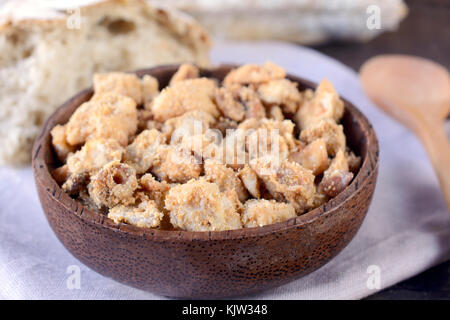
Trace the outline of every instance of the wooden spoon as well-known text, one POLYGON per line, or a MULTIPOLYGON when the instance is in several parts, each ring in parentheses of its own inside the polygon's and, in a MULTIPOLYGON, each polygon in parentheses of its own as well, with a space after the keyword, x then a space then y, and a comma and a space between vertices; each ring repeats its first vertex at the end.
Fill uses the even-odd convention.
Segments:
POLYGON ((425 147, 439 180, 448 207, 450 212, 450 145, 443 127, 443 121, 450 113, 450 81, 447 69, 438 64, 423 58, 403 55, 381 55, 368 60, 362 67, 360 71, 360 78, 364 89, 368 95, 379 107, 415 132, 425 147))

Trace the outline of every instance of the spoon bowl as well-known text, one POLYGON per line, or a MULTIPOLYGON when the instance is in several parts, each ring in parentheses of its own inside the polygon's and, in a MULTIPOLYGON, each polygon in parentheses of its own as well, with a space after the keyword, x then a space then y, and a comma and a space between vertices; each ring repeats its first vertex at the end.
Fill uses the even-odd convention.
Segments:
POLYGON ((425 147, 430 158, 437 175, 449 209, 450 209, 450 146, 445 132, 443 128, 443 121, 450 113, 450 81, 449 74, 446 68, 432 61, 423 58, 403 55, 381 55, 368 60, 362 67, 360 71, 360 77, 362 85, 366 93, 379 107, 415 132, 425 147))

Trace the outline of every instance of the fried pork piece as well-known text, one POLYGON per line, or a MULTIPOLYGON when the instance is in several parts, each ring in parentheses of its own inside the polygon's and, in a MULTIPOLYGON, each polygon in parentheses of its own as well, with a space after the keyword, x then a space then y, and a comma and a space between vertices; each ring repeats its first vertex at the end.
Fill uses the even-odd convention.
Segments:
POLYGON ((67 142, 66 133, 66 127, 61 125, 57 125, 51 130, 52 142, 53 146, 57 156, 59 160, 63 162, 66 160, 67 156, 75 150, 75 147, 71 145, 67 142))
POLYGON ((284 112, 288 113, 293 114, 297 111, 298 107, 302 101, 302 97, 297 87, 297 83, 291 81, 287 79, 280 79, 274 80, 259 85, 257 91, 262 101, 267 104, 275 104, 281 106, 284 112))
POLYGON ((165 181, 160 182, 155 179, 151 174, 144 174, 139 181, 140 186, 141 186, 145 193, 150 199, 155 201, 159 209, 163 211, 164 205, 164 201, 166 193, 170 190, 170 184, 165 181))
POLYGON ((137 109, 138 123, 138 127, 137 132, 141 132, 147 129, 153 129, 162 130, 163 124, 162 122, 155 121, 152 113, 151 110, 145 109, 137 109))
POLYGON ((69 177, 71 173, 66 163, 64 165, 60 167, 53 170, 52 172, 52 176, 59 185, 62 185, 69 177))
POLYGON ((124 152, 124 148, 115 140, 102 138, 94 138, 87 141, 83 147, 78 151, 72 154, 67 157, 67 164, 68 168, 71 173, 80 173, 85 172, 92 173, 98 170, 111 161, 120 161, 124 152))
POLYGON ((314 125, 319 121, 323 119, 331 119, 337 122, 340 120, 344 112, 344 104, 329 80, 323 79, 317 88, 312 99, 307 99, 299 108, 295 118, 297 123, 301 129, 305 129, 314 125))
POLYGON ((72 146, 76 146, 82 144, 92 138, 107 138, 117 140, 122 146, 126 146, 130 137, 136 132, 137 126, 137 118, 136 103, 130 98, 112 93, 108 93, 103 95, 94 97, 89 101, 82 104, 73 114, 67 124, 63 126, 57 126, 52 130, 53 144, 56 150, 64 150, 67 145, 72 146))
POLYGON ((284 120, 284 115, 281 108, 277 105, 275 105, 269 107, 269 118, 270 118, 276 121, 280 121, 280 122, 284 120))
POLYGON ((85 207, 91 210, 100 212, 101 213, 106 215, 108 213, 108 209, 106 208, 98 208, 96 204, 94 203, 93 199, 89 196, 88 191, 85 187, 79 192, 77 199, 76 197, 76 199, 82 203, 85 207))
POLYGON ((199 78, 197 79, 190 79, 176 82, 162 91, 153 101, 151 108, 156 121, 165 121, 171 118, 179 116, 189 111, 197 110, 209 113, 215 117, 219 117, 219 112, 213 100, 215 91, 217 87, 213 79, 199 78))
POLYGON ((349 167, 349 171, 350 171, 354 173, 358 170, 361 164, 361 157, 355 155, 352 151, 348 150, 347 150, 345 154, 346 159, 349 167))
POLYGON ((316 193, 314 194, 311 209, 317 208, 327 202, 330 198, 330 196, 329 196, 324 192, 322 184, 318 184, 317 186, 316 184, 316 193))
POLYGON ((332 161, 328 169, 324 173, 323 178, 321 182, 321 186, 323 189, 324 193, 332 197, 336 196, 338 194, 345 189, 345 187, 349 184, 353 177, 353 173, 349 172, 348 164, 343 151, 340 150, 332 161))
POLYGON ((266 117, 266 111, 264 106, 257 93, 253 88, 249 87, 242 87, 239 91, 239 96, 241 101, 245 107, 245 118, 247 119, 252 118, 261 119, 266 117))
POLYGON ((239 100, 238 92, 235 92, 226 87, 221 87, 216 90, 215 95, 215 100, 218 107, 224 116, 229 118, 235 121, 239 121, 243 120, 246 114, 245 107, 239 100))
POLYGON ((138 187, 135 169, 127 164, 123 164, 117 161, 112 161, 101 168, 97 174, 92 177, 88 187, 89 194, 98 208, 106 207, 111 208, 121 204, 126 205, 130 205, 134 204, 135 200, 133 196, 134 192, 138 187))
POLYGON ((237 194, 239 201, 244 202, 248 198, 248 194, 241 181, 233 170, 233 169, 227 167, 219 161, 212 159, 207 159, 204 164, 204 168, 206 180, 217 184, 221 192, 229 191, 233 191, 237 194))
POLYGON ((250 161, 250 166, 257 174, 259 178, 263 181, 266 188, 275 200, 280 201, 287 201, 296 209, 297 213, 302 213, 311 207, 314 193, 315 193, 314 176, 310 170, 303 168, 299 163, 288 161, 280 161, 271 157, 264 157, 250 161))
POLYGON ((237 129, 239 123, 226 117, 219 117, 218 121, 211 126, 211 129, 217 129, 224 137, 226 134, 227 130, 233 130, 237 129))
POLYGON ((131 206, 119 205, 114 207, 110 209, 108 214, 108 218, 112 219, 116 224, 123 222, 140 227, 147 228, 155 228, 159 227, 164 216, 164 214, 159 210, 157 205, 155 201, 151 200, 145 195, 141 193, 137 197, 137 205, 131 206))
POLYGON ((88 172, 80 172, 78 173, 72 173, 63 184, 62 186, 62 190, 71 196, 78 196, 84 189, 85 191, 87 184, 88 186, 90 176, 88 172))
POLYGON ((246 132, 247 139, 246 142, 246 146, 251 158, 261 157, 267 155, 267 153, 276 153, 280 159, 284 159, 288 157, 290 151, 294 150, 298 147, 299 143, 294 136, 294 123, 289 120, 278 121, 264 118, 259 120, 251 119, 246 120, 240 124, 238 128, 246 132))
POLYGON ((310 143, 316 140, 321 138, 325 141, 328 154, 332 156, 336 155, 337 151, 345 151, 346 145, 346 138, 343 130, 343 126, 335 123, 334 120, 328 119, 323 119, 318 122, 314 125, 306 129, 301 131, 300 138, 307 143, 310 143))
POLYGON ((151 173, 156 176, 159 180, 163 180, 174 183, 184 183, 194 178, 198 178, 201 174, 202 168, 201 164, 199 164, 197 159, 189 152, 185 152, 173 146, 167 145, 163 145, 157 148, 158 161, 154 165, 151 170, 151 173))
POLYGON ((236 205, 228 196, 220 191, 217 184, 208 182, 203 179, 191 180, 185 184, 179 185, 171 188, 167 194, 165 201, 165 208, 170 211, 170 221, 174 227, 189 231, 218 231, 236 229, 242 228, 240 215, 236 210, 236 205))
POLYGON ((143 101, 143 95, 142 91, 141 82, 139 78, 134 74, 125 73, 121 72, 111 72, 107 73, 102 73, 94 74, 93 81, 94 91, 96 95, 101 95, 107 93, 114 93, 125 96, 129 97, 134 100, 137 104, 141 104, 143 101))
MULTIPOLYGON (((208 159, 215 158, 220 150, 219 145, 215 142, 217 141, 216 134, 218 133, 209 130, 204 134, 200 134, 192 136, 184 136, 182 139, 175 147, 187 154, 192 154, 197 161, 197 163, 201 163, 203 159, 208 159)), ((220 157, 216 157, 219 159, 222 159, 220 157)))
POLYGON ((262 157, 269 156, 269 155, 279 157, 280 160, 283 160, 287 158, 289 154, 289 146, 287 141, 277 132, 279 131, 264 129, 266 128, 259 128, 248 135, 246 142, 246 147, 251 159, 262 157))
POLYGON ((196 110, 187 112, 180 116, 169 119, 165 122, 162 128, 163 133, 171 144, 176 144, 180 142, 183 137, 189 136, 193 136, 197 135, 202 134, 214 124, 216 120, 212 115, 203 111, 196 110))
MULTIPOLYGON (((233 168, 233 170, 237 170, 241 168, 248 162, 249 156, 246 150, 246 142, 245 131, 237 129, 239 130, 228 131, 226 137, 221 142, 214 150, 213 158, 223 163, 227 166, 233 168)), ((212 144, 208 147, 214 147, 216 144, 212 144)))
POLYGON ((244 212, 242 216, 242 222, 246 228, 255 227, 260 227, 271 224, 284 221, 297 216, 293 206, 289 204, 277 202, 274 200, 269 200, 261 199, 259 200, 253 199, 247 201, 244 206, 244 212))
POLYGON ((194 79, 199 77, 199 69, 195 66, 191 64, 186 63, 181 65, 180 66, 177 71, 172 77, 170 82, 170 86, 176 82, 181 81, 188 79, 194 79))
POLYGON ((241 180, 247 190, 252 196, 256 198, 260 198, 261 197, 260 186, 260 182, 256 173, 253 169, 251 169, 246 163, 243 168, 238 171, 238 176, 241 180))
POLYGON ((155 129, 145 130, 138 135, 134 140, 132 144, 128 145, 125 150, 124 158, 124 162, 131 166, 135 169, 137 174, 141 174, 146 172, 155 164, 158 159, 157 148, 165 143, 165 139, 163 135, 159 131, 155 129))
POLYGON ((295 138, 294 133, 294 124, 291 120, 287 120, 279 121, 272 119, 263 118, 258 120, 254 119, 248 119, 243 122, 237 127, 245 131, 253 129, 254 130, 261 129, 265 129, 270 131, 273 130, 277 130, 279 135, 283 137, 286 141, 290 149, 292 148, 296 148, 299 143, 295 138))
POLYGON ((277 65, 267 61, 264 65, 260 65, 248 64, 235 69, 229 72, 225 78, 223 82, 225 86, 227 86, 233 83, 244 84, 257 84, 274 80, 278 79, 282 79, 286 76, 285 70, 277 65))
POLYGON ((304 167, 312 171, 314 175, 319 175, 328 168, 329 162, 325 139, 320 138, 315 140, 299 151, 294 152, 289 155, 289 159, 300 164, 304 167))
POLYGON ((157 79, 152 76, 148 75, 144 75, 142 79, 141 80, 141 84, 143 100, 144 105, 147 110, 150 110, 151 104, 154 99, 159 93, 159 84, 157 79))

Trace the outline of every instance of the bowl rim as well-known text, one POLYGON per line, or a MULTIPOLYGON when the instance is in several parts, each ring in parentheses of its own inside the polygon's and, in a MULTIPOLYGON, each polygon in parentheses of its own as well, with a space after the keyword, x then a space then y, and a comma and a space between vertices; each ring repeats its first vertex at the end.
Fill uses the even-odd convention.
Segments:
MULTIPOLYGON (((89 209, 65 193, 54 179, 45 160, 45 151, 50 153, 50 131, 57 124, 62 123, 59 119, 64 115, 66 110, 78 103, 77 109, 86 98, 92 95, 94 89, 90 87, 80 92, 65 102, 47 119, 33 145, 32 158, 32 167, 37 189, 39 184, 48 193, 52 200, 58 202, 70 212, 87 223, 98 225, 122 234, 150 239, 154 241, 190 241, 197 240, 202 241, 239 239, 263 236, 294 227, 299 228, 312 222, 322 216, 331 214, 343 204, 354 196, 358 189, 367 183, 369 176, 377 173, 379 156, 379 146, 377 137, 372 125, 362 112, 349 101, 340 95, 340 97, 344 102, 345 107, 351 114, 353 119, 358 121, 365 136, 366 154, 357 174, 352 181, 342 192, 322 205, 297 217, 280 222, 260 227, 246 228, 222 231, 179 231, 163 230, 139 227, 122 223, 116 224, 103 214, 89 209)), ((175 72, 181 64, 169 64, 146 69, 140 69, 132 72, 141 77, 146 74, 151 74, 169 72, 175 72)), ((200 68, 201 74, 206 76, 215 71, 226 68, 237 68, 239 64, 220 64, 210 68, 200 68)), ((316 83, 288 73, 285 77, 308 88, 317 88, 316 83)))

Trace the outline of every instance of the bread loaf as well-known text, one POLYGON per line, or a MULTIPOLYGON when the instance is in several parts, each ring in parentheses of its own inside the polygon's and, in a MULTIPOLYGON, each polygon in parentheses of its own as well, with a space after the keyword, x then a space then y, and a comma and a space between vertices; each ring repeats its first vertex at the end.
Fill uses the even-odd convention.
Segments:
POLYGON ((251 40, 272 39, 292 41, 304 44, 316 44, 330 40, 349 40, 366 41, 383 32, 395 30, 400 22, 407 14, 407 8, 402 0, 276 0, 223 0, 219 1, 203 0, 153 0, 158 3, 164 3, 192 15, 216 36, 242 40, 251 40), (376 11, 380 13, 380 28, 367 28, 367 21, 376 11))
POLYGON ((210 37, 190 16, 141 0, 65 1, 22 1, 7 1, 0 9, 0 164, 27 164, 31 158, 30 152, 33 141, 46 118, 62 103, 80 90, 90 85, 93 73, 113 70, 124 71, 164 64, 188 61, 207 66, 210 43, 210 37))

